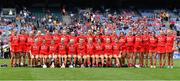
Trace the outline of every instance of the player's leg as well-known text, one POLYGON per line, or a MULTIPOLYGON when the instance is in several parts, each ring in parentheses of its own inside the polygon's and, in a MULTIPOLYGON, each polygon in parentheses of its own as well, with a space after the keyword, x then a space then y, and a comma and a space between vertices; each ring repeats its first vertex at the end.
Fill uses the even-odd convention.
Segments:
POLYGON ((173 69, 174 64, 173 59, 173 52, 172 52, 169 54, 170 58, 169 56, 170 62, 169 60, 170 64, 169 63, 171 69, 172 67, 173 69))
POLYGON ((95 55, 96 67, 98 67, 99 59, 100 58, 99 55, 95 55))
POLYGON ((150 68, 153 68, 153 53, 151 52, 149 52, 150 62, 150 68))
POLYGON ((91 55, 92 61, 92 67, 96 66, 95 65, 96 60, 95 57, 96 59, 95 55, 91 55))
POLYGON ((156 68, 157 58, 157 53, 155 51, 153 54, 153 68, 156 68))
POLYGON ((112 55, 111 53, 108 57, 109 61, 109 65, 111 68, 112 64, 112 55))
POLYGON ((91 58, 89 54, 87 55, 86 56, 86 60, 87 58, 86 63, 87 61, 87 66, 90 67, 91 65, 91 61, 90 60, 91 58))

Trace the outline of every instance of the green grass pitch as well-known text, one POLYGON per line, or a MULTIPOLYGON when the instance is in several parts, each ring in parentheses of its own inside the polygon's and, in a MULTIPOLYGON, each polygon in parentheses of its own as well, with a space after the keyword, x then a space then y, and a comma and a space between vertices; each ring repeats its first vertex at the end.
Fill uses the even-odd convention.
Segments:
MULTIPOLYGON (((54 80, 168 80, 175 80, 180 81, 180 60, 175 60, 175 66, 173 69, 161 68, 152 69, 150 68, 67 68, 63 69, 59 68, 45 68, 47 69, 41 68, 19 68, 13 68, 9 67, 5 68, 0 68, 0 80, 51 80, 49 81, 54 80)), ((9 64, 9 59, 4 60, 0 59, 0 64, 9 64)))

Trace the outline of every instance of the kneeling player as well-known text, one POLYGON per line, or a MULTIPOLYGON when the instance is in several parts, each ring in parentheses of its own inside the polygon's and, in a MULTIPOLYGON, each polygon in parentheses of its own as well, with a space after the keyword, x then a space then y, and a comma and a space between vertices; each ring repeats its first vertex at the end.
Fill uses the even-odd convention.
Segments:
MULTIPOLYGON (((49 47, 49 58, 51 61, 51 58, 53 58, 53 62, 54 60, 54 56, 58 54, 56 54, 57 52, 57 46, 54 41, 53 39, 51 42, 51 45, 49 47)), ((53 63, 52 61, 51 68, 54 68, 54 61, 53 63)))
POLYGON ((105 65, 104 64, 104 54, 103 49, 104 47, 102 43, 101 44, 101 39, 97 39, 97 43, 95 45, 95 57, 96 63, 96 67, 98 67, 99 61, 100 58, 101 60, 101 66, 105 65))
POLYGON ((95 64, 95 59, 94 50, 93 39, 91 38, 89 38, 86 45, 87 50, 87 54, 86 55, 87 59, 88 67, 91 65, 90 58, 92 58, 92 65, 94 68, 95 64))
MULTIPOLYGON (((106 61, 106 66, 112 66, 112 46, 111 42, 109 38, 106 38, 106 43, 104 45, 104 58, 106 61)), ((104 60, 102 58, 102 64, 104 64, 104 60)))
POLYGON ((70 67, 71 68, 73 68, 74 65, 75 67, 77 55, 77 48, 76 44, 75 44, 73 39, 71 39, 67 47, 68 49, 68 58, 70 62, 69 68, 70 67))
POLYGON ((80 38, 79 42, 77 46, 77 54, 79 65, 81 65, 81 67, 84 67, 86 64, 86 58, 88 57, 85 56, 86 52, 86 47, 84 43, 83 42, 84 40, 80 38))
POLYGON ((33 67, 37 65, 38 63, 38 55, 40 50, 40 46, 38 44, 38 40, 35 40, 34 44, 32 45, 31 46, 30 54, 31 58, 31 66, 33 67))
POLYGON ((42 60, 43 58, 43 68, 47 68, 47 64, 46 66, 47 61, 49 48, 46 44, 46 41, 44 39, 43 42, 40 48, 40 52, 41 56, 40 56, 42 60))
POLYGON ((60 67, 61 65, 61 68, 65 68, 67 61, 67 47, 65 43, 64 38, 62 38, 60 44, 58 46, 58 56, 59 60, 58 58, 59 64, 60 67), (61 61, 62 58, 62 63, 61 61))

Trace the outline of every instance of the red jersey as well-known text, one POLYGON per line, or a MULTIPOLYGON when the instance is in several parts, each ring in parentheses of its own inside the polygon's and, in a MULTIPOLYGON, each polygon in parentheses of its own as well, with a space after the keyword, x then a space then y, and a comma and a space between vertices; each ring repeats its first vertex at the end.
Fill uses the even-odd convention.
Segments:
POLYGON ((149 40, 151 40, 149 42, 149 46, 152 47, 156 47, 157 45, 157 39, 155 37, 151 36, 149 40))
POLYGON ((43 39, 44 41, 44 36, 40 35, 36 37, 38 40, 38 45, 42 45, 43 39))
POLYGON ((115 39, 119 37, 116 35, 112 35, 110 36, 112 43, 114 39, 115 41, 115 39))
POLYGON ((11 44, 12 46, 17 45, 19 44, 19 40, 18 36, 12 36, 11 39, 11 44))
POLYGON ((54 44, 53 46, 52 43, 49 47, 49 54, 52 54, 55 53, 53 54, 57 53, 57 45, 54 44))
POLYGON ((28 47, 33 45, 34 43, 34 37, 28 37, 27 40, 27 45, 28 47))
POLYGON ((46 54, 44 55, 48 54, 49 50, 49 47, 46 45, 42 45, 40 48, 40 53, 42 54, 46 54))
POLYGON ((134 36, 127 36, 126 40, 127 38, 127 46, 133 46, 134 44, 134 36))
POLYGON ((141 47, 142 45, 142 37, 140 36, 136 36, 135 39, 135 45, 134 43, 135 47, 141 47))
POLYGON ((171 46, 172 48, 174 43, 175 37, 174 36, 166 36, 166 46, 171 46))
POLYGON ((53 39, 55 42, 55 44, 59 44, 60 43, 60 39, 61 39, 59 35, 58 34, 54 34, 56 35, 53 35, 53 39))
POLYGON ((58 47, 58 52, 59 54, 63 54, 63 55, 67 54, 67 48, 65 44, 59 44, 58 47))
POLYGON ((94 45, 92 44, 88 44, 88 42, 86 46, 87 48, 87 54, 91 54, 90 55, 94 54, 94 45))
POLYGON ((77 47, 74 43, 73 45, 69 45, 67 46, 68 50, 68 54, 71 54, 69 55, 74 54, 76 55, 77 53, 77 47))
POLYGON ((87 42, 86 41, 86 37, 84 36, 78 36, 77 39, 78 43, 80 39, 83 39, 83 43, 87 42))
POLYGON ((120 48, 120 44, 118 43, 113 43, 113 54, 119 54, 120 48))
POLYGON ((120 47, 126 47, 126 43, 127 41, 125 37, 121 38, 119 40, 120 47))
POLYGON ((46 41, 46 44, 49 45, 51 44, 52 36, 50 35, 45 35, 44 37, 46 41))
POLYGON ((84 44, 78 44, 77 47, 77 53, 80 54, 85 54, 86 52, 86 45, 84 44))
POLYGON ((105 43, 107 44, 104 44, 104 52, 107 54, 112 54, 112 51, 113 47, 111 43, 109 44, 105 43))
POLYGON ((103 54, 103 50, 104 48, 103 44, 95 44, 95 53, 98 55, 103 54))
POLYGON ((25 35, 19 35, 19 44, 21 45, 25 45, 27 41, 27 36, 25 35))
POLYGON ((166 44, 166 36, 160 36, 156 37, 158 38, 158 46, 165 46, 166 44))
POLYGON ((103 42, 105 43, 107 41, 105 40, 109 38, 111 42, 111 37, 109 36, 103 35, 102 37, 101 35, 102 41, 103 42))
POLYGON ((34 56, 34 54, 39 54, 40 50, 40 46, 36 44, 33 44, 31 47, 31 52, 34 56))
POLYGON ((148 45, 149 47, 149 40, 150 36, 148 35, 143 35, 142 37, 143 41, 143 45, 147 47, 148 45))

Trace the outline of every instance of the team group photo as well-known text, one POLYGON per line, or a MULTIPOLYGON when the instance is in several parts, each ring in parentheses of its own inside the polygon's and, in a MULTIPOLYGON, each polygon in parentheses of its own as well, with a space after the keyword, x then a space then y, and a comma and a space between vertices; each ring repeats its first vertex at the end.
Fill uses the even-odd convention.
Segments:
POLYGON ((32 80, 53 81, 64 80, 68 81, 81 80, 85 81, 88 80, 98 80, 107 81, 115 80, 132 81, 136 80, 161 81, 178 81, 180 76, 180 11, 179 0, 0 0, 0 80, 32 80))

